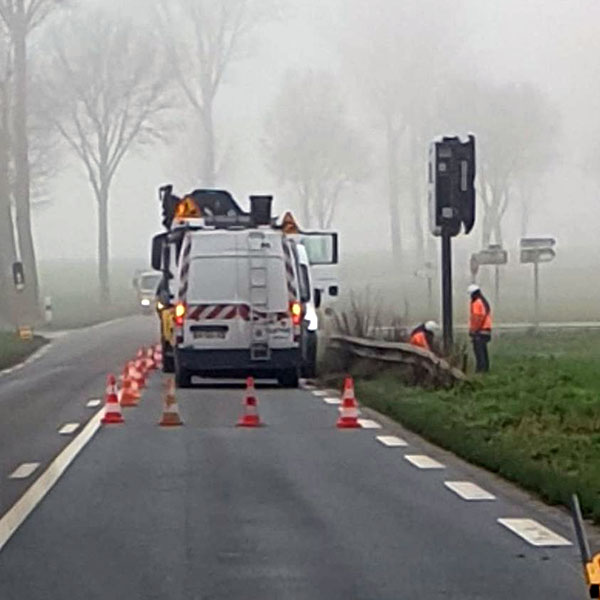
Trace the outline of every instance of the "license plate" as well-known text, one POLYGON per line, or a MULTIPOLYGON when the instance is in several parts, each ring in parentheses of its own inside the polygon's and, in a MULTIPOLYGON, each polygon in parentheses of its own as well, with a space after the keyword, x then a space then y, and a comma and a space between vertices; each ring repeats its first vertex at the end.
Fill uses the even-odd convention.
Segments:
POLYGON ((203 328, 193 329, 192 332, 194 339, 225 339, 227 332, 227 327, 221 328, 203 328))

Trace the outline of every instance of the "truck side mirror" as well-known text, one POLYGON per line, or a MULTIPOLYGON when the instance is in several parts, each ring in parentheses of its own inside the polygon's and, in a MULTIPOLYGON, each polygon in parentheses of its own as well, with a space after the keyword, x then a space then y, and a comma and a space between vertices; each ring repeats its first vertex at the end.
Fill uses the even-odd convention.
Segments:
POLYGON ((159 271, 162 269, 163 246, 166 239, 166 234, 160 234, 155 236, 152 240, 151 259, 151 264, 153 269, 159 271))
POLYGON ((315 288, 314 291, 314 304, 316 309, 320 308, 322 301, 322 293, 320 289, 315 288))

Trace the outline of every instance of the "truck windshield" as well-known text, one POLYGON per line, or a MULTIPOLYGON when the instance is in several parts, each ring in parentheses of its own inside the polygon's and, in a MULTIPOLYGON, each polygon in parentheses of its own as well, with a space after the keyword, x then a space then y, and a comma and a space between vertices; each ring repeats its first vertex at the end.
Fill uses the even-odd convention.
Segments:
POLYGON ((140 289, 147 291, 156 291, 157 288, 162 276, 159 274, 154 274, 150 275, 146 275, 141 277, 140 282, 140 289))

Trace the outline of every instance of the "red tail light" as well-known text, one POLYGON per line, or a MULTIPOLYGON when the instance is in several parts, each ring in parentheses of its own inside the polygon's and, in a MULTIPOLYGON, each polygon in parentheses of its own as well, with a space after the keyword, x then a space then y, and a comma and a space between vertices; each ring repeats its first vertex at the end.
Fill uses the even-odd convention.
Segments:
POLYGON ((302 306, 298 301, 290 302, 290 313, 292 320, 293 325, 297 326, 301 324, 302 318, 302 306))
POLYGON ((185 316, 186 312, 186 308, 185 304, 180 302, 176 304, 175 309, 175 325, 180 327, 183 326, 185 316))

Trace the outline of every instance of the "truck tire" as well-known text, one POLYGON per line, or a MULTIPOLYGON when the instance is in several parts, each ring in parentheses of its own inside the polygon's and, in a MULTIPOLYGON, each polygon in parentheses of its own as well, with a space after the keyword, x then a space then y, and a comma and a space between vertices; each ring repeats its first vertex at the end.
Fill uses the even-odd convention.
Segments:
POLYGON ((315 378, 317 373, 317 332, 306 332, 307 339, 306 356, 302 369, 302 375, 304 378, 311 379, 315 378))
POLYGON ((162 340, 161 346, 162 344, 163 365, 163 369, 162 369, 164 373, 173 373, 175 369, 173 351, 172 347, 166 342, 162 340))
POLYGON ((298 388, 299 384, 299 375, 298 370, 294 368, 285 370, 280 373, 277 378, 280 385, 285 388, 298 388))
POLYGON ((177 361, 175 361, 175 384, 177 388, 190 388, 192 385, 192 376, 191 372, 184 368, 178 365, 177 361))

